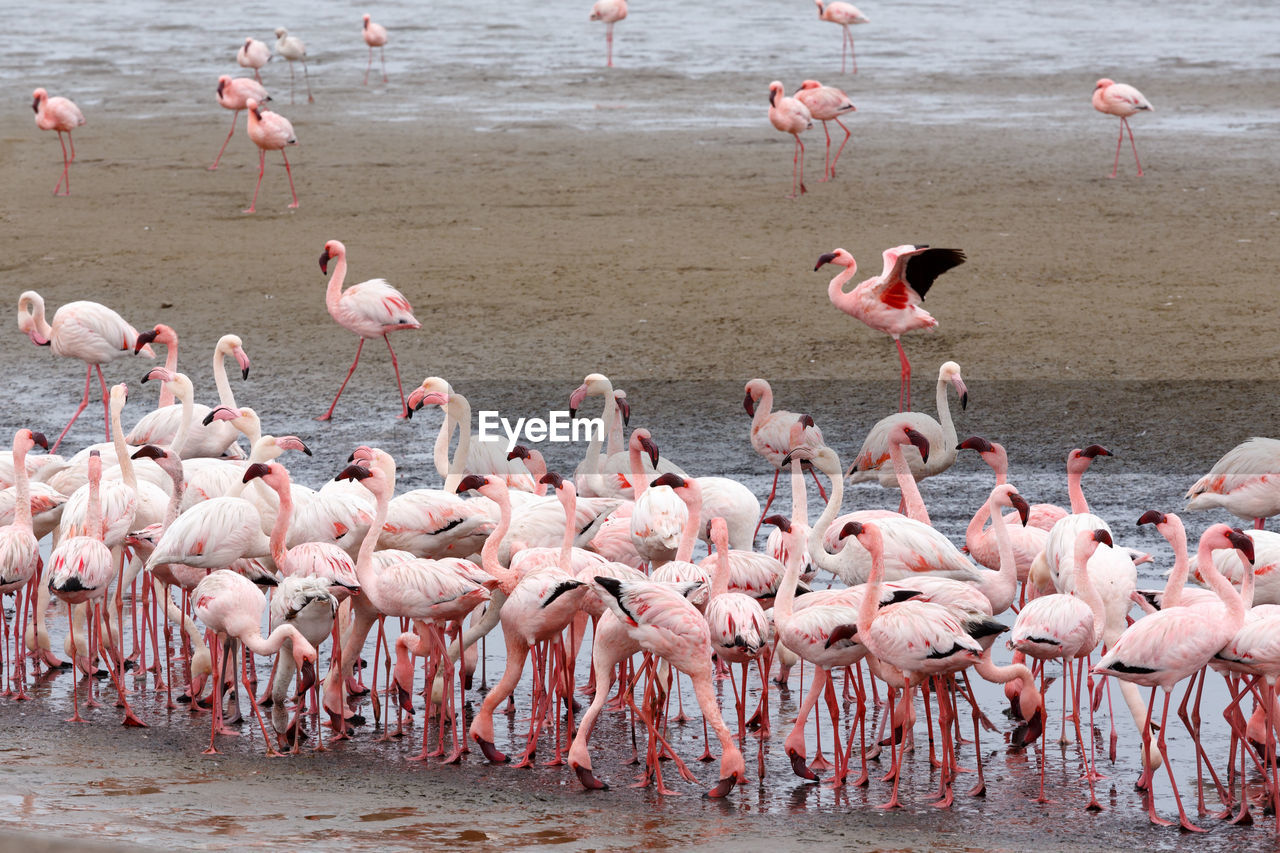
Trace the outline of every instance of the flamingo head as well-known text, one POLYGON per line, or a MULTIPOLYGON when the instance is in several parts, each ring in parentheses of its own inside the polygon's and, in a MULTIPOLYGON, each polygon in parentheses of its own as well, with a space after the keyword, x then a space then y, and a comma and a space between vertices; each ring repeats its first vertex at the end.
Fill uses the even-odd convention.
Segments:
POLYGON ((367 479, 372 476, 371 469, 359 464, 348 464, 339 474, 335 476, 335 481, 345 480, 362 481, 367 479))
POLYGON ((288 33, 287 28, 279 27, 274 30, 275 35, 278 39, 282 39, 287 37, 288 33))
POLYGON ((176 374, 162 366, 158 366, 151 369, 142 377, 141 382, 145 384, 147 382, 154 379, 166 383, 171 382, 175 379, 176 374))
POLYGON ((955 361, 947 361, 939 369, 939 382, 950 382, 957 392, 961 404, 962 410, 966 408, 968 399, 967 388, 961 376, 960 366, 955 361))
POLYGON ((1013 486, 1007 484, 997 486, 992 494, 997 497, 998 504, 1002 506, 1009 506, 1017 511, 1023 527, 1027 525, 1030 514, 1030 505, 1013 486))
POLYGON ((883 540, 880 531, 873 523, 852 521, 845 524, 841 531, 840 538, 842 540, 852 535, 871 553, 883 552, 883 540))
POLYGON ((1239 529, 1233 528, 1224 534, 1231 547, 1235 548, 1243 558, 1247 559, 1248 564, 1253 564, 1255 559, 1254 544, 1253 540, 1245 533, 1239 529))
POLYGON ((147 458, 155 460, 162 458, 167 455, 167 451, 163 448, 148 444, 143 446, 131 455, 131 459, 136 459, 147 458))
POLYGON ((783 84, 779 81, 774 81, 770 83, 769 90, 769 101, 771 107, 776 106, 777 99, 784 94, 784 89, 783 84))
POLYGON ((651 464, 656 468, 660 458, 659 449, 656 443, 650 438, 647 430, 638 430, 632 433, 635 442, 641 450, 648 454, 651 464))
POLYGON ((317 677, 315 662, 318 657, 316 649, 299 634, 293 640, 293 657, 299 673, 298 695, 302 695, 316 683, 317 677))
POLYGON ((889 435, 889 440, 894 443, 900 445, 910 444, 918 449, 923 463, 928 461, 930 448, 928 439, 921 433, 903 422, 889 435))
POLYGON ((24 453, 29 451, 34 447, 39 446, 47 451, 49 447, 47 439, 43 433, 33 431, 25 429, 20 429, 15 432, 13 445, 15 454, 24 453))
POLYGON ((1094 459, 1099 456, 1111 456, 1115 455, 1101 445, 1091 445, 1083 449, 1073 449, 1068 457, 1067 466, 1069 473, 1083 472, 1087 470, 1094 459))
POLYGON ((832 263, 839 266, 856 269, 856 262, 852 255, 846 250, 842 248, 838 248, 833 251, 819 256, 815 264, 814 270, 816 271, 828 263, 832 263))
POLYGON ((313 455, 309 448, 301 439, 296 436, 290 435, 275 437, 274 442, 277 448, 282 451, 287 450, 291 450, 301 452, 308 456, 313 455))
POLYGON ((1141 516, 1137 522, 1139 526, 1146 524, 1152 524, 1158 527, 1166 522, 1167 518, 1167 514, 1154 510, 1148 510, 1141 516))
POLYGON ((25 291, 19 297, 17 318, 19 330, 28 336, 34 344, 41 346, 49 346, 51 332, 44 320, 44 303, 42 298, 36 291, 25 291))
POLYGON ((1114 85, 1114 81, 1109 78, 1102 78, 1097 81, 1095 85, 1095 90, 1103 89, 1114 85))
POLYGON ((602 374, 594 373, 585 377, 583 384, 573 391, 570 396, 570 416, 575 417, 577 411, 588 396, 602 396, 606 394, 613 395, 613 389, 610 380, 602 374))
POLYGON ((1000 466, 1008 459, 1002 446, 979 436, 971 436, 958 444, 956 450, 963 450, 967 449, 977 451, 991 468, 998 471, 1000 466))
POLYGON ((319 259, 319 263, 322 273, 327 274, 327 266, 330 260, 336 258, 340 260, 345 258, 345 246, 341 241, 335 240, 329 240, 324 245, 322 253, 319 259))
POLYGON ((746 394, 743 405, 748 415, 754 418, 755 414, 756 404, 765 396, 771 393, 770 385, 766 380, 759 378, 750 380, 746 385, 745 390, 746 394))
POLYGON ((820 17, 824 14, 824 5, 823 0, 814 0, 816 6, 820 17))
POLYGON ((792 529, 790 521, 784 516, 776 514, 764 518, 760 523, 772 525, 776 527, 785 534, 790 533, 792 529))
POLYGON ((650 486, 667 486, 673 489, 673 490, 688 487, 691 483, 675 473, 668 472, 661 475, 651 481, 650 486))
POLYGON ((518 444, 517 443, 507 455, 508 462, 515 459, 527 460, 531 458, 531 452, 526 446, 518 444))
POLYGON ((47 98, 47 91, 43 88, 36 88, 33 93, 33 112, 38 114, 41 105, 47 98))
POLYGON ((189 699, 194 702, 201 694, 208 679, 212 672, 212 664, 210 651, 206 646, 195 651, 191 661, 191 694, 189 699))
POLYGON ((554 489, 559 491, 563 488, 572 487, 572 484, 567 482, 560 474, 553 472, 548 472, 540 478, 539 483, 549 485, 554 489))
POLYGON ((363 24, 363 28, 367 29, 371 19, 371 15, 366 13, 362 16, 363 24))
POLYGON ((220 75, 216 91, 217 98, 221 99, 227 86, 229 86, 231 82, 231 78, 227 75, 220 75))
POLYGON ((239 336, 229 334, 221 337, 216 348, 217 357, 222 358, 228 355, 233 356, 241 369, 242 379, 247 380, 249 374, 250 362, 249 358, 243 349, 243 343, 239 336))
POLYGON ((262 116, 259 102, 253 98, 248 98, 246 101, 246 108, 251 115, 256 119, 261 120, 262 116))
POLYGON ((452 391, 451 387, 448 382, 439 377, 433 377, 425 378, 419 387, 413 390, 406 401, 407 410, 410 417, 416 411, 427 405, 438 405, 443 407, 448 405, 452 391))

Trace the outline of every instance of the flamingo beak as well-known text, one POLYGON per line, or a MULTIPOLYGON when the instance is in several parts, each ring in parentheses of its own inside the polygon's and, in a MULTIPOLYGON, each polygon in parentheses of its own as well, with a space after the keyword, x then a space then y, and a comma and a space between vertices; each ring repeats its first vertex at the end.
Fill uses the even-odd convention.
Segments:
POLYGON ((1255 557, 1253 540, 1241 530, 1233 530, 1227 534, 1228 538, 1232 544, 1241 554, 1247 558, 1251 565, 1254 561, 1255 557))
POLYGON ((967 409, 968 395, 967 388, 962 378, 957 375, 952 378, 952 383, 959 397, 962 410, 967 409))
POLYGON ((814 269, 816 271, 826 264, 832 262, 836 257, 835 253, 823 253, 817 260, 814 269))
POLYGON ((145 331, 139 333, 137 337, 133 353, 137 354, 147 345, 154 342, 158 335, 156 331, 154 329, 145 331))
POLYGON ((755 411, 755 401, 752 395, 748 392, 744 400, 743 405, 745 410, 749 416, 754 417, 755 411))
POLYGON ((629 422, 631 414, 631 409, 629 404, 625 398, 616 400, 617 406, 621 413, 623 421, 624 427, 629 426, 629 422))
POLYGON ((242 348, 236 346, 232 352, 241 369, 243 381, 249 377, 250 362, 249 358, 242 348))
POLYGON ((790 533, 792 528, 790 522, 786 517, 779 515, 772 515, 762 519, 762 524, 769 524, 775 526, 784 533, 790 533))
POLYGON ((35 445, 41 447, 47 451, 49 448, 48 440, 44 434, 40 432, 32 432, 32 439, 35 445))
POLYGON ((1154 510, 1148 510, 1140 517, 1137 523, 1140 526, 1146 524, 1150 524, 1159 525, 1165 523, 1166 519, 1165 514, 1154 510))
POLYGON ((1098 456, 1114 456, 1111 452, 1102 446, 1094 444, 1087 447, 1081 452, 1081 456, 1092 459, 1098 456))
POLYGON ((319 265, 322 271, 322 273, 327 274, 327 266, 331 256, 326 246, 319 259, 319 265))
POLYGON ((463 478, 458 485, 457 490, 458 493, 479 489, 486 484, 486 479, 481 476, 472 474, 463 478))
POLYGON ((1106 545, 1110 547, 1114 547, 1112 536, 1106 529, 1098 529, 1094 531, 1094 539, 1097 543, 1106 545))
POLYGON ((923 462, 927 462, 929 455, 929 443, 927 439, 924 435, 913 429, 907 429, 906 434, 911 444, 919 450, 923 462))
POLYGON ((571 393, 569 402, 570 408, 570 417, 576 417, 576 413, 587 396, 587 385, 584 383, 571 393))
POLYGON ((652 465, 656 468, 659 460, 659 449, 655 442, 647 438, 641 438, 639 442, 643 448, 648 454, 652 465))
POLYGON ((957 450, 970 449, 983 453, 993 452, 994 448, 990 441, 978 436, 973 436, 966 439, 957 445, 957 450))
POLYGON ((1027 525, 1030 513, 1030 504, 1019 494, 1015 493, 1010 495, 1010 501, 1013 506, 1018 512, 1023 528, 1027 525))
POLYGON ((844 539, 850 536, 858 536, 864 533, 865 527, 862 523, 856 521, 852 521, 846 523, 842 529, 839 538, 844 539))
POLYGON ((299 696, 312 688, 316 682, 316 670, 313 662, 309 659, 305 659, 298 668, 300 673, 300 678, 298 692, 299 696))

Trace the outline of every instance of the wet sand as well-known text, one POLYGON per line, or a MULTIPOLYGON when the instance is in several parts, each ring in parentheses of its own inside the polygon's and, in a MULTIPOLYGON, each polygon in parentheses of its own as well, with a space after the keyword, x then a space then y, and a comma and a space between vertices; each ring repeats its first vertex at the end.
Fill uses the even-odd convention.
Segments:
MULTIPOLYGON (((1065 74, 1028 80, 926 78, 940 104, 979 85, 997 99, 1026 89, 1077 92, 1079 121, 1033 124, 1004 119, 954 123, 893 115, 891 93, 867 91, 835 183, 820 184, 821 132, 809 133, 809 194, 788 201, 791 141, 766 125, 767 78, 696 81, 639 71, 622 78, 587 77, 580 96, 603 107, 592 133, 521 119, 477 132, 467 114, 424 115, 418 122, 377 123, 373 96, 363 119, 355 89, 323 93, 344 108, 286 107, 303 145, 289 152, 302 207, 291 212, 279 155, 269 157, 257 215, 245 216, 258 162, 241 126, 218 172, 205 171, 228 127, 225 110, 192 114, 188 98, 175 118, 129 118, 151 102, 141 93, 124 93, 78 132, 70 200, 48 195, 61 167, 56 142, 17 111, 0 118, 2 234, 9 305, 23 288, 40 290, 52 308, 79 297, 108 303, 141 329, 165 321, 181 332, 183 367, 210 398, 208 354, 221 333, 240 333, 255 364, 250 382, 235 385, 241 403, 260 409, 267 431, 305 434, 318 456, 296 468, 312 486, 333 473, 355 443, 375 440, 405 460, 405 487, 426 484, 425 449, 438 421, 399 423, 386 355, 372 344, 331 425, 312 424, 342 379, 356 342, 326 316, 317 258, 327 238, 348 244, 352 281, 384 276, 410 296, 425 330, 393 337, 407 386, 436 373, 492 408, 532 411, 559 406, 585 373, 601 370, 630 391, 645 425, 668 430, 696 474, 750 472, 754 488, 768 487, 762 464, 747 449, 740 386, 753 375, 777 380, 780 406, 812 411, 842 453, 852 453, 869 425, 896 405, 897 361, 891 342, 830 307, 816 256, 843 245, 874 275, 882 249, 908 241, 964 248, 970 262, 941 278, 927 301, 941 328, 904 341, 915 368, 915 398, 927 411, 937 364, 948 358, 962 363, 976 402, 961 427, 1008 439, 1014 459, 1048 478, 1083 433, 1125 448, 1115 469, 1151 479, 1179 475, 1142 495, 1172 509, 1190 477, 1247 434, 1280 434, 1273 407, 1276 243, 1276 129, 1267 125, 1199 135, 1161 133, 1160 112, 1134 121, 1147 176, 1139 180, 1122 150, 1120 178, 1108 181, 1116 124, 1088 109, 1092 78, 1065 74), (759 114, 759 128, 610 133, 606 115, 663 89, 678 108, 695 109, 703 85, 759 114)), ((620 756, 596 759, 616 790, 588 797, 563 770, 421 767, 377 750, 366 733, 333 753, 267 762, 250 741, 213 760, 200 755, 204 717, 138 732, 120 729, 109 709, 75 730, 63 724, 69 677, 44 701, 0 704, 10 826, 106 842, 172 844, 175 825, 210 845, 241 848, 261 840, 322 846, 614 849, 630 846, 721 849, 810 842, 859 848, 1089 849, 1138 845, 1195 850, 1268 844, 1269 826, 1193 839, 1148 829, 1129 786, 1137 768, 1115 771, 1116 807, 1082 825, 1076 792, 1052 812, 1029 804, 1031 774, 1019 758, 998 758, 985 804, 960 795, 954 812, 939 816, 922 803, 931 780, 920 770, 911 808, 888 816, 862 806, 881 799, 882 785, 836 798, 771 768, 769 794, 750 786, 726 804, 628 790, 620 756)), ((28 424, 56 434, 74 409, 84 373, 13 332, 0 337, 5 431, 28 424)), ((1268 102, 1277 82, 1262 74, 1231 81, 1186 69, 1179 75, 1178 110, 1268 102)), ((67 439, 72 448, 101 438, 95 401, 67 439)), ((136 383, 145 366, 131 361, 107 367, 108 380, 136 383)), ((1144 507, 1122 490, 1105 498, 1135 518, 1144 507)), ((990 475, 971 464, 961 474, 978 494, 990 475)), ((953 528, 975 504, 956 502, 943 515, 953 528)), ((681 754, 697 755, 690 731, 681 754)))

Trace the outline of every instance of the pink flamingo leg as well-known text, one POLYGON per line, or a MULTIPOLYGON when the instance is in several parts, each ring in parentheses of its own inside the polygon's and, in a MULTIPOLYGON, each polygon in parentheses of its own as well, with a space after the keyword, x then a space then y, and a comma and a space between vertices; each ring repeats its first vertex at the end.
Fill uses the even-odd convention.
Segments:
POLYGON ((612 56, 613 36, 613 23, 609 21, 606 25, 607 59, 607 67, 613 68, 612 56))
POLYGON ((818 181, 825 182, 829 180, 830 164, 830 146, 831 142, 829 132, 827 121, 823 120, 824 135, 826 140, 826 145, 824 159, 824 170, 823 175, 818 181))
POLYGON ((87 370, 85 388, 82 399, 73 416, 51 448, 49 453, 56 453, 61 442, 74 423, 87 405, 93 370, 92 365, 88 365, 87 370))
POLYGON ((775 469, 775 474, 770 493, 767 499, 764 510, 760 518, 757 523, 757 526, 753 535, 753 539, 758 532, 764 517, 768 516, 768 510, 776 495, 776 490, 777 484, 780 474, 780 469, 775 469))
POLYGON ((1125 121, 1122 117, 1119 133, 1115 158, 1113 165, 1113 171, 1109 177, 1113 179, 1117 176, 1119 156, 1124 137, 1125 129, 1125 121))
MULTIPOLYGON (((317 420, 326 421, 330 419, 343 390, 356 369, 365 339, 361 337, 359 342, 355 359, 336 395, 334 400, 329 410, 323 415, 317 418, 317 420)), ((397 379, 398 377, 398 367, 397 369, 397 379)))
POLYGON ((808 191, 803 182, 803 168, 804 146, 798 134, 794 134, 795 142, 795 147, 793 150, 793 193, 786 197, 793 199, 797 197, 797 185, 798 187, 798 194, 803 194, 808 191))
POLYGON ((368 81, 368 76, 371 69, 372 61, 372 51, 373 53, 372 44, 369 47, 368 59, 368 63, 366 69, 366 73, 362 85, 367 85, 368 81))
POLYGON ((1135 162, 1137 165, 1137 175, 1140 177, 1144 175, 1137 153, 1136 148, 1131 128, 1126 119, 1122 118, 1122 125, 1124 129, 1128 131, 1132 149, 1135 157, 1135 162))
POLYGON ((291 169, 285 153, 281 148, 282 157, 284 162, 293 200, 289 207, 291 209, 296 209, 299 205, 291 175, 291 169))
POLYGON ((911 371, 908 359, 902 346, 899 338, 895 336, 894 341, 898 351, 901 367, 900 390, 900 412, 910 410, 910 381, 911 371))
POLYGON ((253 198, 250 207, 242 211, 244 213, 254 213, 256 209, 256 201, 265 169, 265 149, 260 149, 260 170, 253 198))
POLYGON ((380 47, 379 49, 381 68, 382 66, 382 78, 384 83, 388 82, 388 79, 385 68, 385 53, 384 48, 380 47))
POLYGON ((840 144, 836 153, 830 164, 830 179, 835 179, 835 168, 837 163, 846 144, 851 136, 851 132, 837 117, 833 119, 845 133, 845 138, 840 144))
POLYGON ((847 25, 844 25, 844 31, 848 42, 850 59, 852 67, 852 73, 857 73, 856 52, 855 52, 853 36, 847 25))
POLYGON ((221 158, 234 133, 238 118, 239 110, 233 111, 233 121, 229 132, 212 165, 207 168, 211 171, 217 169, 221 158))
MULTIPOLYGON (((56 196, 62 194, 69 196, 70 192, 69 187, 69 163, 72 162, 68 159, 67 146, 62 136, 63 131, 57 131, 59 141, 61 145, 64 159, 64 170, 52 193, 56 196), (58 191, 62 186, 65 180, 66 186, 65 194, 58 191)), ((68 139, 71 134, 68 133, 68 139)))
POLYGON ((387 345, 391 358, 397 382, 397 386, 402 402, 402 411, 397 417, 404 420, 408 415, 407 404, 403 392, 400 375, 398 369, 398 362, 394 351, 386 334, 384 332, 383 337, 387 345))

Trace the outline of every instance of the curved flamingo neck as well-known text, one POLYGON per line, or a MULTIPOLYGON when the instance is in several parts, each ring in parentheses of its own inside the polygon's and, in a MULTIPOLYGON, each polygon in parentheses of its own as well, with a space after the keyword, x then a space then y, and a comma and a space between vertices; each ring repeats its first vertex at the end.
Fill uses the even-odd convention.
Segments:
POLYGON ((378 575, 373 571, 372 557, 389 511, 389 490, 385 487, 373 492, 375 500, 375 510, 374 519, 362 542, 357 554, 356 567, 357 580, 363 592, 375 606, 379 598, 378 575))
POLYGON ((540 451, 532 450, 528 459, 524 460, 527 469, 531 475, 536 485, 533 494, 542 497, 546 495, 548 484, 541 481, 547 472, 547 466, 544 458, 540 451))
POLYGON ((1018 581, 1016 561, 1010 536, 1000 508, 994 503, 994 496, 987 499, 986 510, 991 518, 993 531, 997 544, 999 559, 999 567, 994 579, 984 573, 979 575, 987 582, 979 585, 991 601, 994 613, 997 600, 1004 605, 998 612, 1002 612, 1015 601, 1018 581))
POLYGON ((991 466, 995 474, 997 485, 1006 485, 1008 481, 1008 475, 1009 465, 1007 452, 1003 446, 993 442, 992 445, 995 458, 994 462, 991 466))
POLYGON ((481 558, 484 571, 499 581, 500 588, 508 595, 519 581, 518 576, 511 570, 501 566, 498 557, 498 553, 502 539, 507 535, 511 522, 511 507, 510 500, 505 490, 497 492, 497 497, 492 498, 499 506, 499 520, 496 528, 492 531, 482 547, 481 558))
MULTIPOLYGON (((178 354, 178 341, 176 333, 170 331, 165 341, 166 353, 165 368, 171 374, 177 372, 178 354)), ((157 407, 162 409, 173 404, 175 400, 175 393, 168 383, 162 383, 157 407)))
POLYGON ((828 295, 831 302, 836 306, 848 312, 854 304, 854 291, 844 291, 844 285, 856 274, 857 268, 856 259, 843 271, 830 280, 828 287, 828 295))
MULTIPOLYGON (((446 419, 442 429, 448 436, 456 425, 459 432, 458 443, 449 466, 444 486, 445 492, 455 492, 463 476, 470 451, 471 439, 470 429, 471 415, 471 408, 468 401, 462 395, 450 392, 446 410, 446 419)), ((495 474, 499 472, 476 472, 484 475, 495 474)))
POLYGON ((47 341, 51 339, 52 333, 52 329, 46 318, 46 310, 43 298, 38 294, 33 292, 29 300, 31 307, 31 317, 39 335, 47 341))
POLYGON ((1088 466, 1077 468, 1068 464, 1068 489, 1072 514, 1083 514, 1091 512, 1082 488, 1082 476, 1088 466))
POLYGON ((754 433, 763 427, 765 423, 771 414, 773 398, 772 387, 766 384, 760 398, 754 405, 754 413, 752 417, 752 432, 754 433))
MULTIPOLYGON (((334 257, 335 263, 334 270, 327 285, 326 292, 326 306, 330 313, 337 310, 342 294, 342 286, 344 282, 347 269, 347 262, 345 249, 334 257)), ((254 111, 249 111, 251 118, 254 111)))
POLYGON ((794 612, 794 601, 801 568, 803 546, 797 533, 783 533, 787 558, 784 564, 784 571, 780 586, 777 591, 772 610, 774 621, 780 628, 790 621, 794 612))
POLYGON ((716 553, 716 560, 710 599, 726 594, 729 590, 731 569, 727 528, 717 524, 713 529, 713 542, 716 553))
POLYGON ((90 461, 88 482, 89 490, 86 508, 86 536, 95 540, 102 541, 104 537, 103 522, 100 497, 101 462, 90 461))
POLYGON ((213 383, 218 389, 218 404, 232 409, 236 408, 236 396, 231 389, 231 384, 227 379, 227 367, 226 362, 228 353, 224 352, 220 346, 213 350, 213 383))
MULTIPOLYGON (((586 452, 586 458, 587 466, 586 471, 588 475, 596 476, 601 473, 601 458, 602 438, 598 430, 590 430, 591 436, 586 452)), ((606 381, 603 394, 604 398, 602 416, 603 424, 610 425, 618 412, 611 384, 606 381)))
POLYGON ((123 402, 111 405, 111 421, 112 439, 117 458, 117 464, 120 471, 122 481, 137 494, 137 483, 132 461, 122 428, 121 413, 123 402))
POLYGON ((15 507, 15 525, 29 531, 33 531, 33 521, 30 502, 29 481, 25 460, 27 455, 27 449, 25 442, 15 439, 13 450, 14 480, 16 498, 15 507))
POLYGON ((965 540, 966 547, 972 552, 979 545, 983 530, 988 520, 994 518, 996 514, 988 503, 984 502, 966 527, 965 540))
POLYGON ((1240 629, 1245 617, 1245 607, 1240 593, 1221 573, 1212 559, 1212 546, 1202 537, 1197 556, 1199 574, 1222 601, 1226 608, 1226 619, 1221 628, 1228 638, 1240 629))
POLYGON ((949 396, 947 392, 947 380, 939 378, 936 388, 936 405, 940 424, 943 430, 945 447, 950 450, 956 447, 958 440, 949 404, 949 396))
MULTIPOLYGON (((281 573, 287 575, 286 566, 288 559, 288 549, 286 543, 287 532, 290 525, 294 507, 291 494, 291 482, 286 474, 281 483, 269 483, 279 496, 279 506, 275 522, 273 526, 270 538, 270 549, 272 557, 281 573)), ((381 530, 381 523, 371 529, 371 532, 381 530)))
POLYGON ((263 656, 275 655, 287 640, 293 640, 295 652, 301 649, 315 649, 298 629, 288 623, 280 625, 264 638, 255 629, 237 637, 248 648, 255 654, 263 656))
POLYGON ((675 561, 690 562, 699 529, 702 498, 700 493, 693 481, 689 481, 690 487, 685 489, 681 496, 687 506, 688 514, 675 557, 675 561))
POLYGON ((882 541, 875 541, 872 548, 868 548, 871 558, 871 567, 869 576, 864 588, 863 597, 859 607, 857 623, 858 627, 858 639, 874 655, 878 651, 872 646, 877 645, 871 635, 870 628, 876 615, 885 570, 882 541))
MULTIPOLYGON (((176 454, 183 449, 192 424, 194 412, 193 407, 192 390, 189 384, 180 384, 177 393, 182 405, 179 427, 168 448, 176 454)), ((168 381, 162 384, 173 393, 168 381)))
POLYGON ((1175 562, 1165 586, 1161 603, 1162 608, 1181 605, 1182 599, 1182 594, 1190 569, 1189 553, 1186 539, 1185 530, 1180 523, 1172 528, 1165 537, 1170 544, 1175 554, 1175 562))
MULTIPOLYGON (((905 506, 907 517, 927 525, 931 524, 930 519, 917 483, 911 471, 900 444, 891 441, 889 447, 890 458, 899 484, 905 506)), ((955 446, 953 437, 951 446, 955 446)))
POLYGON ((637 444, 632 444, 629 448, 629 455, 632 489, 632 501, 638 501, 647 490, 649 485, 641 456, 643 449, 637 444))
POLYGON ((832 571, 831 566, 834 562, 823 546, 823 539, 832 523, 841 511, 844 487, 838 463, 835 473, 829 474, 830 484, 830 494, 827 504, 818 520, 810 530, 808 544, 810 559, 823 570, 832 571))

